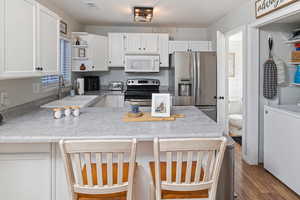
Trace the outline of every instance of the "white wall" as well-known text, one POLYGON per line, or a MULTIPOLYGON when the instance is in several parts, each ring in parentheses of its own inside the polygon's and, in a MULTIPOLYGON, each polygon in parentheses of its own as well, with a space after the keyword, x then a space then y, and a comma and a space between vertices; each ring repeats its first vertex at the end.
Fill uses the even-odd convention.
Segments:
POLYGON ((234 53, 235 55, 235 76, 233 77, 229 77, 229 100, 237 101, 238 100, 242 100, 242 99, 243 89, 242 91, 243 82, 242 78, 243 72, 242 68, 243 66, 243 54, 242 56, 243 50, 242 41, 230 41, 229 44, 229 53, 234 53))
MULTIPOLYGON (((40 78, 28 78, 26 79, 8 80, 4 80, 0 81, 0 91, 5 92, 8 94, 8 100, 9 104, 5 107, 0 107, 0 110, 10 107, 12 107, 33 101, 42 98, 46 97, 57 92, 58 91, 50 91, 46 89, 41 88, 39 92, 35 93, 33 90, 33 85, 36 84, 40 83, 40 78)), ((64 21, 68 23, 68 29, 69 33, 73 31, 82 31, 83 27, 66 14, 65 12, 57 8, 52 2, 53 1, 45 0, 39 0, 37 1, 52 10, 59 15, 61 16, 64 21)))
POLYGON ((255 19, 255 0, 249 0, 249 1, 245 3, 239 7, 233 10, 225 16, 215 23, 209 26, 208 28, 208 32, 209 40, 213 40, 213 46, 216 50, 216 32, 219 31, 225 33, 239 27, 250 23, 254 21, 255 19))
POLYGON ((204 28, 194 28, 162 27, 157 27, 129 26, 97 26, 87 25, 89 26, 85 26, 85 31, 91 33, 102 35, 107 35, 107 33, 112 32, 116 32, 137 33, 169 33, 171 39, 174 40, 206 40, 209 38, 207 33, 208 29, 204 28))

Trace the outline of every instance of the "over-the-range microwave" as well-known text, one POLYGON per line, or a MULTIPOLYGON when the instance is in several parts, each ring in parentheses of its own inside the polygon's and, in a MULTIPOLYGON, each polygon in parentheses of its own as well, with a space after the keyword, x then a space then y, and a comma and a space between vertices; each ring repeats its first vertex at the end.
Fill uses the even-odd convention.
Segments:
POLYGON ((125 55, 125 72, 159 72, 160 66, 160 59, 159 55, 125 55))

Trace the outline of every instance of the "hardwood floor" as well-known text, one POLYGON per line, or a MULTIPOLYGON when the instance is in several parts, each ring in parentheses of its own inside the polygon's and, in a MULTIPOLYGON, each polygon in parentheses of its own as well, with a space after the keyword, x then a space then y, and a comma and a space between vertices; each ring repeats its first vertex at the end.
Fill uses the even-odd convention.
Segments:
POLYGON ((246 164, 241 158, 241 146, 237 144, 236 147, 235 163, 236 161, 235 168, 235 191, 237 195, 237 200, 300 200, 300 196, 299 196, 283 184, 277 179, 269 173, 261 166, 251 166, 246 164))

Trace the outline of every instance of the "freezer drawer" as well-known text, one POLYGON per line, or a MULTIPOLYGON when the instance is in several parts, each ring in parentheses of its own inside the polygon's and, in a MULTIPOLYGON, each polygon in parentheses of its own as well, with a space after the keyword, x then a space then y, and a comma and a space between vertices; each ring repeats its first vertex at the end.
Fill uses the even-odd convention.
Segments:
POLYGON ((299 171, 300 167, 300 155, 299 157, 300 149, 299 145, 300 137, 299 131, 300 129, 300 117, 297 117, 279 109, 265 106, 264 123, 264 168, 284 183, 294 191, 300 195, 300 175, 299 171))

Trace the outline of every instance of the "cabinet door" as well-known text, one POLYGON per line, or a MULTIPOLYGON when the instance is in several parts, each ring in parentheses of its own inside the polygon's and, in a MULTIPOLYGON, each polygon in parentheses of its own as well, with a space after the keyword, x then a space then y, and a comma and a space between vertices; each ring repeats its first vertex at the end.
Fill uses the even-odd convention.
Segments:
POLYGON ((9 151, 16 151, 11 146, 5 145, 1 148, 0 159, 0 187, 1 199, 14 200, 36 200, 40 199, 47 200, 51 200, 52 191, 51 176, 51 153, 37 153, 25 152, 33 149, 35 144, 23 148, 21 147, 25 145, 13 145, 15 146, 19 146, 18 153, 14 153, 9 151), (6 148, 5 152, 2 151, 6 148))
POLYGON ((141 34, 141 45, 143 53, 158 53, 158 51, 159 35, 157 34, 149 34, 145 33, 147 34, 141 34))
POLYGON ((159 34, 159 46, 160 62, 160 67, 169 67, 169 35, 167 34, 159 34))
POLYGON ((187 41, 170 41, 169 44, 169 53, 171 54, 175 52, 187 52, 189 49, 189 42, 187 41))
POLYGON ((108 47, 107 43, 107 37, 96 35, 91 35, 91 42, 88 44, 90 44, 91 54, 92 70, 97 71, 108 71, 107 56, 107 51, 108 47))
POLYGON ((109 57, 109 63, 108 63, 110 67, 117 67, 124 66, 124 34, 120 33, 109 33, 108 36, 108 45, 109 53, 108 51, 109 57))
POLYGON ((130 34, 126 34, 125 39, 125 51, 128 53, 141 53, 142 49, 141 44, 141 34, 131 33, 130 34))
POLYGON ((209 48, 209 42, 207 41, 190 41, 189 44, 189 50, 195 52, 207 51, 211 50, 209 48))
MULTIPOLYGON (((36 66, 36 25, 36 18, 37 4, 32 0, 3 0, 5 5, 4 14, 4 32, 5 42, 4 46, 5 56, 3 70, 4 74, 26 75, 32 75, 36 66)), ((4 13, 0 13, 1 16, 4 13)))
POLYGON ((39 67, 42 67, 43 71, 43 73, 50 74, 58 74, 59 72, 59 17, 54 13, 48 9, 40 5, 39 6, 38 24, 39 36, 39 49, 38 53, 39 63, 39 67))

